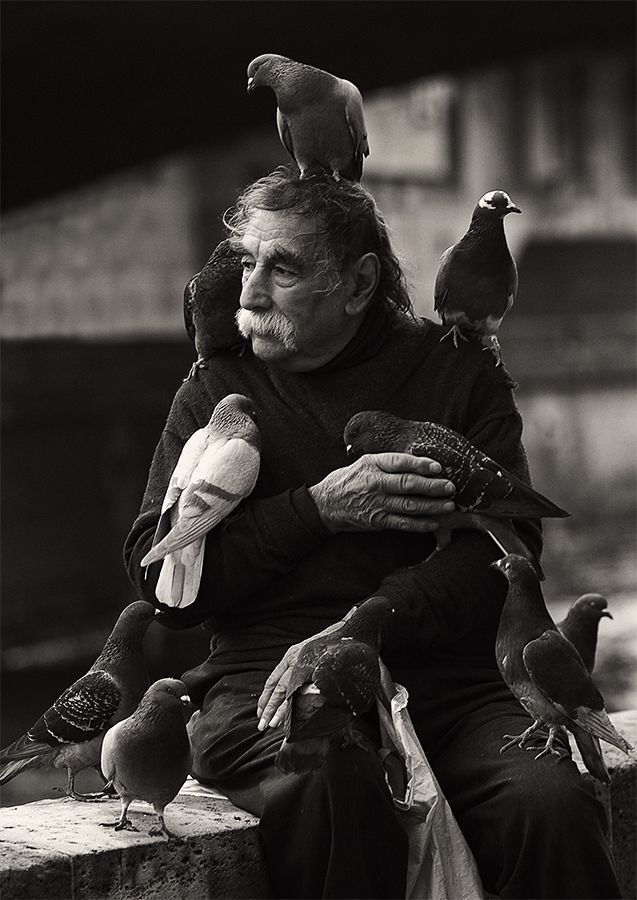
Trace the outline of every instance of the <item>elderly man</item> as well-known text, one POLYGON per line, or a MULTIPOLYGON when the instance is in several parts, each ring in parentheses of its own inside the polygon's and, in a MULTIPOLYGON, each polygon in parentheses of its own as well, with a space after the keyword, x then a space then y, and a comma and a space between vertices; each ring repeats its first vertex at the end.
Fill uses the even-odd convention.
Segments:
MULTIPOLYGON (((283 168, 246 188, 230 220, 231 235, 242 251, 244 275, 237 325, 250 344, 245 353, 221 352, 178 391, 154 457, 141 510, 125 546, 128 571, 141 596, 153 602, 160 564, 151 565, 147 579, 139 562, 150 547, 169 478, 187 437, 206 423, 217 400, 231 392, 243 392, 255 401, 263 444, 261 472, 253 494, 207 536, 201 588, 192 606, 164 612, 164 623, 177 629, 205 621, 213 635, 209 659, 183 676, 199 709, 192 733, 195 777, 218 786, 238 805, 259 816, 274 897, 404 897, 407 847, 376 752, 376 722, 367 716, 360 745, 333 747, 319 772, 284 776, 273 765, 282 737, 279 679, 290 660, 290 648, 336 621, 374 593, 390 597, 397 612, 382 634, 382 655, 394 678, 410 690, 410 714, 428 757, 473 852, 486 888, 505 897, 619 897, 619 892, 604 834, 604 814, 572 762, 517 751, 499 755, 503 734, 521 732, 530 722, 499 676, 494 657, 494 641, 504 594, 504 581, 488 567, 498 553, 487 535, 471 530, 455 531, 452 543, 429 559, 438 522, 453 508, 453 487, 432 461, 401 454, 368 455, 349 464, 341 436, 346 422, 359 410, 381 408, 412 419, 435 420, 456 429, 518 476, 528 479, 519 416, 506 372, 471 343, 456 350, 435 323, 413 317, 400 268, 373 199, 362 186, 320 177, 302 180, 283 168)), ((518 524, 520 535, 538 556, 542 547, 538 524, 518 524)))

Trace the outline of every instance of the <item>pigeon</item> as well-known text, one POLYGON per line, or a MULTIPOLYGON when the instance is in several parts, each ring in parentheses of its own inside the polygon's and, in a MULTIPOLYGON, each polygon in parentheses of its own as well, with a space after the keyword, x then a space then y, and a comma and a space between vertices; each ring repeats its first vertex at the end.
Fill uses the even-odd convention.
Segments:
POLYGON ((494 353, 497 366, 501 364, 501 354, 497 333, 503 318, 514 302, 518 286, 517 267, 507 245, 503 220, 510 213, 522 213, 503 190, 494 190, 483 195, 474 209, 469 228, 460 241, 446 250, 442 255, 434 287, 434 307, 444 326, 451 326, 443 339, 452 334, 455 347, 460 339, 467 340, 467 334, 479 336, 484 349, 494 353))
POLYGON ((66 792, 74 800, 97 800, 104 794, 80 794, 74 790, 75 776, 84 769, 93 768, 101 775, 99 767, 101 745, 105 732, 109 727, 130 714, 136 707, 149 684, 149 680, 142 652, 142 642, 148 626, 157 613, 152 605, 144 601, 136 601, 126 607, 120 615, 100 654, 86 674, 75 681, 32 726, 27 733, 0 752, 0 784, 4 784, 26 769, 41 768, 66 768, 68 777, 66 792))
POLYGON ((244 343, 236 326, 235 315, 239 307, 239 299, 242 288, 242 273, 241 254, 227 238, 217 246, 201 271, 191 278, 184 289, 184 323, 188 335, 193 342, 198 355, 186 380, 196 375, 198 370, 206 367, 207 361, 215 352, 240 346, 244 343))
POLYGON ((126 816, 132 800, 143 800, 152 804, 159 826, 150 830, 151 835, 164 835, 168 839, 182 840, 167 829, 164 820, 164 809, 176 796, 188 776, 192 763, 191 751, 186 725, 194 709, 183 681, 170 678, 163 678, 153 683, 147 690, 137 708, 131 715, 108 730, 104 738, 101 755, 101 766, 106 777, 110 779, 121 800, 121 814, 117 823, 99 823, 106 827, 113 827, 117 830, 139 831, 126 816))
POLYGON ((380 687, 380 671, 379 654, 383 623, 395 612, 388 598, 377 596, 368 599, 338 627, 305 643, 292 669, 286 689, 285 737, 275 761, 277 767, 285 774, 316 770, 323 764, 332 742, 341 737, 344 745, 360 743, 356 733, 350 727, 354 719, 367 711, 372 705, 380 687))
POLYGON ((532 519, 546 517, 568 517, 568 513, 510 473, 454 430, 435 422, 405 420, 384 411, 361 411, 348 420, 344 432, 344 440, 348 454, 352 456, 368 453, 393 452, 407 453, 436 460, 442 467, 441 475, 454 483, 456 511, 446 515, 436 536, 438 550, 449 542, 453 530, 457 528, 474 528, 488 533, 505 554, 514 551, 534 561, 533 556, 514 531, 510 519, 532 519))
POLYGON ((199 588, 204 555, 206 534, 221 521, 253 490, 260 469, 260 433, 254 420, 255 412, 252 401, 240 394, 229 394, 216 404, 208 424, 194 433, 185 444, 168 486, 152 547, 142 560, 141 565, 146 566, 165 558, 156 588, 156 597, 169 607, 185 607, 194 602, 199 588))
POLYGON ((363 158, 369 156, 369 147, 364 119, 362 97, 357 87, 350 82, 319 69, 276 54, 263 54, 252 60, 248 67, 248 93, 260 86, 269 86, 277 97, 277 127, 281 141, 298 166, 301 179, 328 171, 337 181, 341 178, 358 182, 362 178, 363 158))
POLYGON ((600 739, 627 753, 634 749, 615 729, 605 711, 604 699, 592 680, 579 653, 570 641, 559 632, 546 607, 538 579, 528 559, 512 554, 490 564, 508 580, 508 590, 500 621, 495 648, 498 667, 506 684, 524 708, 533 718, 533 724, 520 735, 504 735, 505 741, 500 753, 517 744, 522 749, 543 725, 549 728, 546 743, 536 759, 548 753, 562 756, 564 751, 553 746, 556 738, 567 730, 572 733, 588 771, 600 781, 609 783, 610 777, 601 752, 600 739))
POLYGON ((599 626, 602 617, 614 618, 607 609, 607 601, 602 595, 595 593, 589 593, 582 596, 573 603, 565 619, 558 623, 558 629, 577 649, 587 669, 591 674, 594 668, 599 626))

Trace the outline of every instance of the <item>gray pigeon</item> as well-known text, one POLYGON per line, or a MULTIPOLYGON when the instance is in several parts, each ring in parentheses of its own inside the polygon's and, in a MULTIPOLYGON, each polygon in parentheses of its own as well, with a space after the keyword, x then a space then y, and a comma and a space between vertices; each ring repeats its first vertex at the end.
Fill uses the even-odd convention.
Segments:
POLYGON ((285 738, 275 760, 277 767, 285 773, 308 771, 320 768, 326 758, 331 743, 341 737, 344 745, 357 743, 356 733, 350 727, 355 717, 362 715, 370 708, 380 688, 380 670, 379 657, 383 625, 395 611, 389 598, 376 596, 365 601, 338 627, 305 643, 291 671, 286 690, 285 738))
POLYGON ((508 579, 509 585, 496 640, 496 660, 503 679, 524 708, 533 718, 533 724, 520 735, 506 735, 500 753, 515 745, 524 748, 541 727, 546 726, 549 732, 544 747, 536 758, 551 753, 560 756, 565 752, 553 746, 556 738, 567 730, 572 733, 588 770, 596 778, 608 784, 610 779, 601 751, 600 740, 604 740, 626 753, 634 749, 615 729, 605 711, 604 699, 593 682, 577 650, 558 630, 546 607, 538 579, 530 563, 521 556, 511 554, 490 565, 508 579))
POLYGON ((197 358, 187 378, 193 377, 200 368, 205 368, 207 360, 216 352, 242 346, 243 340, 236 326, 235 315, 239 308, 239 300, 242 288, 242 274, 241 253, 234 248, 230 240, 226 239, 217 246, 201 271, 191 278, 185 287, 183 308, 185 328, 197 351, 197 358))
POLYGON ((275 93, 277 100, 277 127, 281 141, 300 169, 300 177, 305 178, 312 174, 328 172, 337 180, 342 177, 352 181, 361 181, 364 157, 370 155, 364 119, 362 97, 357 87, 350 82, 319 69, 276 54, 263 54, 252 60, 248 67, 248 93, 260 86, 269 86, 275 93))
POLYGON ((132 800, 143 800, 152 804, 158 820, 158 827, 151 829, 150 834, 179 839, 168 830, 164 821, 164 809, 175 797, 184 783, 192 765, 191 751, 186 725, 194 709, 183 682, 177 679, 165 678, 157 681, 148 688, 135 712, 109 730, 104 737, 101 756, 101 765, 105 776, 111 780, 121 800, 121 814, 117 823, 100 823, 116 830, 138 830, 126 816, 132 800))
POLYGON ((576 648, 580 654, 588 671, 592 673, 594 668, 599 626, 602 617, 614 618, 607 609, 607 601, 602 595, 595 593, 588 593, 578 598, 572 605, 565 619, 558 623, 559 630, 576 648))
POLYGON ((434 289, 434 307, 445 326, 451 326, 445 337, 453 336, 454 344, 458 348, 458 339, 468 340, 467 335, 478 336, 485 348, 492 351, 496 359, 496 366, 501 364, 501 355, 497 332, 504 316, 513 304, 518 288, 517 267, 507 245, 503 221, 506 214, 522 212, 504 191, 496 190, 483 195, 474 209, 469 228, 460 241, 446 250, 442 255, 434 289))
POLYGON ((135 601, 122 611, 100 654, 87 673, 73 683, 35 723, 26 734, 0 752, 0 784, 6 783, 22 771, 35 768, 66 768, 68 773, 67 794, 75 800, 96 800, 102 795, 76 793, 74 786, 75 777, 82 770, 93 767, 100 774, 99 764, 102 741, 107 729, 131 713, 137 706, 150 681, 142 653, 142 642, 148 626, 157 613, 152 605, 144 601, 135 601))

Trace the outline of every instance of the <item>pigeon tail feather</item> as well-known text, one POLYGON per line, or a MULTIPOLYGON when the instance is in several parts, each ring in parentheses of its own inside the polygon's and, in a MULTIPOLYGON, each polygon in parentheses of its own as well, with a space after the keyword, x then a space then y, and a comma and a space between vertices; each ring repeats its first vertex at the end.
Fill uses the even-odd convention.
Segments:
MULTIPOLYGON (((30 757, 17 759, 9 761, 0 768, 0 785, 6 784, 22 771, 26 769, 46 766, 48 761, 42 756, 32 756, 30 757)), ((48 747, 48 751, 51 752, 52 748, 48 747)))
POLYGON ((610 783, 610 776, 602 755, 600 743, 598 738, 578 729, 572 732, 583 761, 589 773, 602 782, 606 783, 610 783))
POLYGON ((619 734, 612 724, 607 714, 604 710, 594 710, 579 708, 577 716, 573 719, 576 723, 590 734, 616 747, 627 754, 635 748, 619 734))

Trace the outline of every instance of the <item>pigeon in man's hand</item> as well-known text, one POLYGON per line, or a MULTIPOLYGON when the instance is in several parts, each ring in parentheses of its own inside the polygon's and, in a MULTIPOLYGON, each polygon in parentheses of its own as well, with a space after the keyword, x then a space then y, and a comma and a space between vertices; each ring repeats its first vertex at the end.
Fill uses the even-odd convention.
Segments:
POLYGON ((558 623, 559 630, 577 649, 588 671, 592 673, 594 668, 599 626, 602 617, 614 618, 607 609, 607 600, 602 595, 595 593, 587 593, 576 600, 572 605, 565 619, 558 623))
POLYGON ((67 768, 67 794, 75 800, 95 800, 103 798, 105 794, 81 794, 75 791, 75 777, 81 770, 93 768, 101 775, 99 767, 102 740, 108 728, 131 713, 137 706, 150 681, 142 653, 142 642, 148 626, 156 614, 154 607, 145 601, 136 601, 126 607, 120 615, 100 654, 87 672, 62 693, 52 705, 23 736, 0 752, 0 784, 4 784, 26 769, 43 768, 67 768))
POLYGON ((260 469, 260 433, 254 420, 255 412, 252 401, 240 394, 229 394, 216 404, 207 426, 195 432, 185 444, 168 486, 152 547, 140 562, 143 567, 164 559, 155 594, 163 604, 172 607, 186 607, 195 600, 199 588, 204 555, 206 534, 226 517, 253 490, 260 469))
POLYGON ((354 719, 364 714, 372 705, 380 687, 380 669, 379 656, 383 625, 394 612, 390 600, 378 595, 367 600, 334 629, 302 643, 298 657, 292 665, 286 687, 285 738, 274 762, 283 773, 295 773, 318 769, 323 764, 332 742, 340 738, 343 746, 360 743, 360 739, 351 727, 354 719))
POLYGON ((488 533, 504 553, 517 552, 539 565, 514 530, 511 519, 533 519, 547 517, 565 517, 569 514, 506 470, 454 430, 435 422, 405 420, 384 411, 363 411, 353 415, 344 429, 344 441, 349 455, 356 456, 367 453, 396 452, 431 458, 441 465, 441 476, 452 482, 456 489, 453 498, 457 509, 440 520, 440 527, 436 532, 437 550, 449 543, 452 530, 458 528, 474 528, 488 533))
POLYGON ((164 821, 164 809, 176 796, 188 776, 192 763, 191 751, 186 725, 194 709, 183 682, 177 679, 165 678, 157 681, 148 688, 136 710, 127 718, 108 730, 104 738, 101 756, 102 771, 111 780, 121 800, 121 814, 117 823, 100 823, 116 830, 138 830, 126 816, 132 800, 143 800, 153 805, 159 826, 150 830, 151 835, 164 835, 168 838, 180 839, 168 830, 164 821))
POLYGON ((518 286, 517 266, 508 248, 504 228, 504 216, 521 211, 504 191, 494 190, 483 195, 474 209, 469 228, 460 241, 446 250, 442 255, 434 287, 434 307, 444 326, 451 326, 444 338, 451 335, 457 348, 459 338, 465 340, 471 335, 479 337, 483 346, 494 354, 497 366, 502 362, 497 333, 503 318, 514 302, 518 286))
POLYGON ((326 172, 333 175, 334 179, 344 178, 351 181, 361 181, 364 157, 370 155, 364 119, 362 97, 357 87, 350 82, 319 69, 276 54, 263 54, 252 60, 248 67, 248 93, 260 86, 268 86, 274 91, 277 101, 277 127, 282 143, 299 168, 301 178, 326 172))
POLYGON ((529 561, 517 555, 509 555, 491 564, 508 580, 508 590, 500 621, 496 642, 496 660, 503 679, 523 707, 533 717, 533 724, 519 735, 503 735, 506 742, 500 752, 516 745, 524 749, 541 727, 548 727, 548 735, 544 747, 536 758, 551 753, 561 757, 565 752, 554 746, 557 735, 565 736, 565 729, 572 733, 588 771, 599 780, 607 783, 611 780, 601 752, 600 739, 627 753, 634 748, 616 731, 605 710, 604 699, 593 682, 578 651, 558 630, 546 607, 539 581, 529 561))
POLYGON ((237 329, 235 317, 239 307, 239 300, 242 288, 242 273, 241 254, 227 238, 217 246, 201 271, 194 276, 185 286, 183 307, 185 328, 197 351, 197 358, 187 378, 193 377, 200 368, 205 368, 208 360, 216 352, 241 346, 243 340, 237 329))

